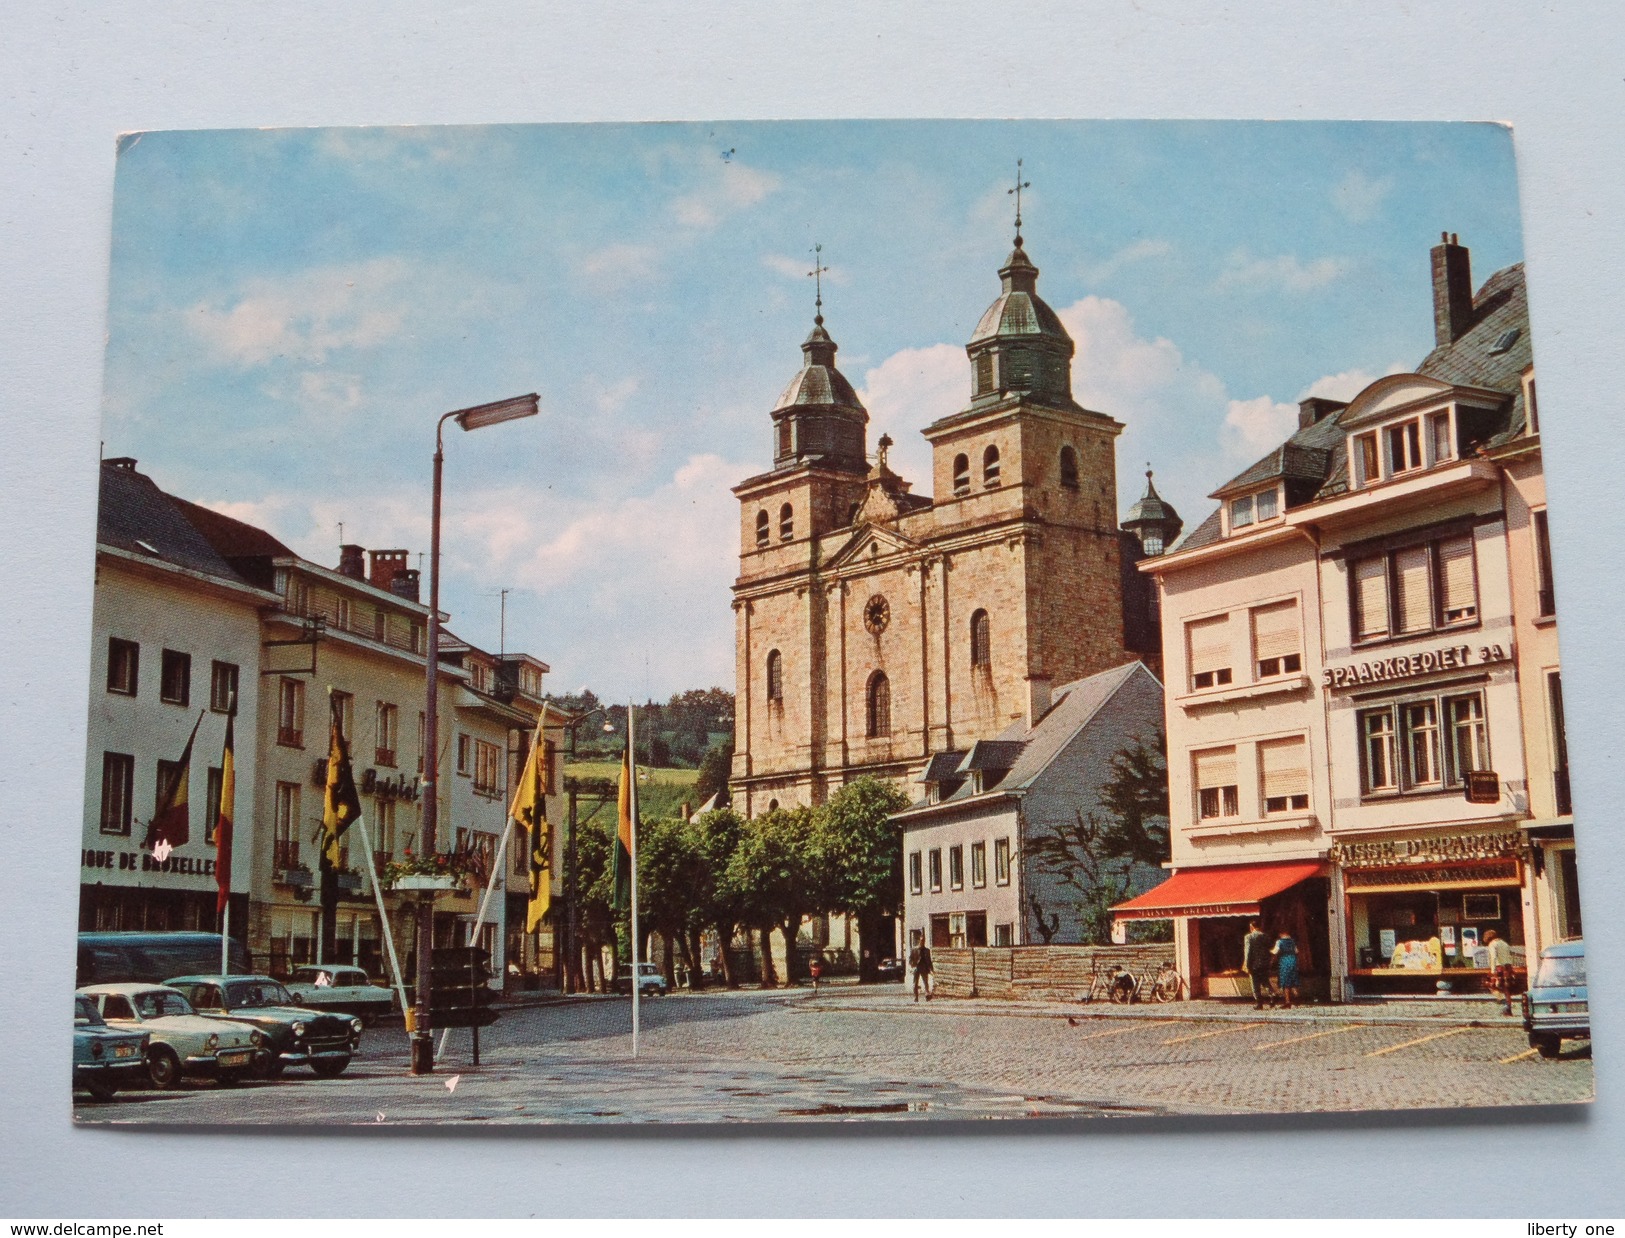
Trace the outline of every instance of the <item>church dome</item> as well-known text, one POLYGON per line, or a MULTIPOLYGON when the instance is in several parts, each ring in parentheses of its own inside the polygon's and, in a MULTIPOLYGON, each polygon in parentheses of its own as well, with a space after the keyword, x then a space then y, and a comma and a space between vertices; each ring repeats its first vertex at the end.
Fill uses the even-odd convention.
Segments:
POLYGON ((1026 254, 1018 235, 1016 245, 1000 272, 1002 287, 1001 294, 983 314, 969 344, 970 348, 1001 339, 1047 337, 1064 343, 1070 352, 1072 342, 1056 314, 1036 293, 1036 282, 1039 271, 1026 254))
POLYGON ((802 346, 805 359, 803 367, 784 390, 773 407, 774 412, 805 406, 839 406, 861 413, 865 412, 853 387, 834 365, 834 356, 838 347, 823 326, 822 316, 818 316, 812 331, 802 346))

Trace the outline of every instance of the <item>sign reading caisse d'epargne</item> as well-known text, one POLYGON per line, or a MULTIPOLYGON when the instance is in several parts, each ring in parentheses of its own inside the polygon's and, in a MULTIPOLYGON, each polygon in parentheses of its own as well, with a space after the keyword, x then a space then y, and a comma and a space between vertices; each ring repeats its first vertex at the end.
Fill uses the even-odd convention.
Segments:
POLYGON ((1502 663, 1510 660, 1512 653, 1510 646, 1496 644, 1474 647, 1468 644, 1461 644, 1409 654, 1403 654, 1339 666, 1329 666, 1323 669, 1323 686, 1334 689, 1401 680, 1446 671, 1502 663))

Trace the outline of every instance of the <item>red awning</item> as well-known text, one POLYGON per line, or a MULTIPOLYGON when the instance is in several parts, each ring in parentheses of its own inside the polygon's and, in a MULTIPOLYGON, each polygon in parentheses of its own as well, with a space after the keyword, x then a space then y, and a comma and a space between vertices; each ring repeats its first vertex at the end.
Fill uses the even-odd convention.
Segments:
POLYGON ((1261 901, 1309 878, 1325 875, 1325 865, 1316 861, 1216 866, 1181 870, 1154 889, 1111 908, 1114 919, 1168 919, 1176 916, 1203 917, 1257 915, 1261 901))

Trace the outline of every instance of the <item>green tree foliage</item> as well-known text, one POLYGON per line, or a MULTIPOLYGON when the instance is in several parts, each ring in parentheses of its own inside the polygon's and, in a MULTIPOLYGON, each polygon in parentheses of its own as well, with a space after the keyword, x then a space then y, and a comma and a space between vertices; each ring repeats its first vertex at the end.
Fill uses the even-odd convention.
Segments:
POLYGON ((823 853, 827 866, 828 909, 846 911, 857 918, 863 953, 859 960, 859 980, 873 981, 879 960, 870 946, 881 939, 881 918, 900 913, 903 894, 903 862, 901 832, 889 819, 909 803, 906 795, 894 785, 864 776, 841 788, 820 811, 823 853))
POLYGON ((694 792, 696 806, 707 803, 718 791, 726 788, 731 774, 734 746, 733 736, 729 735, 725 740, 709 747, 701 761, 694 792))
POLYGON ((771 971, 770 931, 781 928, 786 942, 787 982, 797 979, 795 942, 803 916, 827 909, 829 891, 828 868, 823 851, 819 814, 808 807, 774 809, 748 822, 728 863, 727 882, 742 901, 743 922, 759 929, 763 946, 764 986, 776 983, 771 971))
POLYGON ((1169 799, 1165 736, 1159 727, 1149 742, 1137 736, 1110 759, 1111 776, 1101 789, 1101 798, 1108 820, 1106 843, 1109 854, 1144 864, 1159 864, 1169 857, 1169 799))

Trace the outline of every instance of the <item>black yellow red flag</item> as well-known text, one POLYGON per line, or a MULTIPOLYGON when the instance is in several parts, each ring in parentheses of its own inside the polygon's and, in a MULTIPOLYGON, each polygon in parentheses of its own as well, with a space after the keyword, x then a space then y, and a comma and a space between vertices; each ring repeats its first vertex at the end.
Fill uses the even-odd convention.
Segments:
POLYGON ((361 814, 361 807, 354 779, 348 744, 342 729, 342 711, 338 698, 330 693, 330 745, 327 766, 321 845, 322 862, 332 869, 340 868, 340 841, 347 830, 361 814))
POLYGON ((217 895, 217 915, 224 913, 229 901, 232 869, 232 837, 234 822, 235 771, 234 748, 234 708, 227 716, 221 771, 221 793, 215 824, 217 895))
POLYGON ((158 808, 148 826, 144 847, 150 850, 165 844, 171 849, 185 844, 189 839, 189 775, 194 741, 202 718, 201 712, 181 754, 175 777, 164 790, 158 808))

